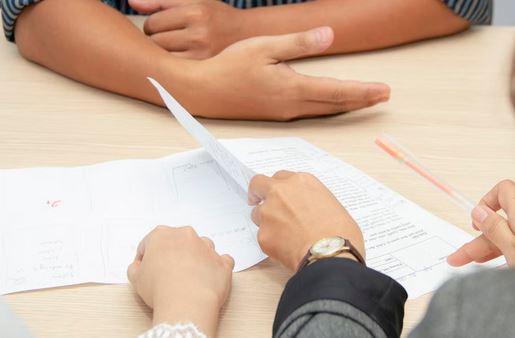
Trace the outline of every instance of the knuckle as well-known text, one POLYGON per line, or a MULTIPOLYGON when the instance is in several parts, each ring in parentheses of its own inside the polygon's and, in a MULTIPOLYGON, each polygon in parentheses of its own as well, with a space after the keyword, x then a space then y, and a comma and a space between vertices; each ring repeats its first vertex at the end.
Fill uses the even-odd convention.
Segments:
POLYGON ((153 16, 150 16, 145 20, 143 28, 145 34, 150 35, 155 29, 155 20, 153 16))
POLYGON ((509 179, 503 179, 499 184, 499 190, 502 192, 514 189, 515 187, 515 182, 509 179))
POLYGON ((201 4, 197 4, 191 8, 187 15, 188 19, 198 22, 204 21, 208 18, 209 14, 209 12, 205 5, 201 4))
POLYGON ((339 102, 343 103, 344 102, 346 98, 346 94, 344 90, 340 88, 336 88, 338 89, 334 89, 331 95, 331 100, 335 102, 339 102))
MULTIPOLYGON (((281 188, 278 184, 274 183, 270 188, 268 192, 268 199, 281 197, 282 193, 282 189, 281 188)), ((266 214, 268 211, 268 209, 266 208, 262 208, 261 213, 262 214, 266 214)))
POLYGON ((349 102, 345 101, 341 101, 343 102, 339 102, 338 105, 341 112, 345 112, 350 110, 350 107, 349 102))
POLYGON ((266 223, 269 219, 270 214, 269 209, 264 206, 260 208, 259 212, 260 228, 263 224, 267 224, 266 223))
POLYGON ((283 97, 290 98, 294 100, 303 100, 307 98, 312 88, 309 83, 305 81, 303 77, 295 76, 289 76, 284 82, 286 87, 285 88, 283 97))
POLYGON ((274 177, 274 178, 287 173, 289 172, 286 170, 280 170, 278 171, 271 176, 274 177))
POLYGON ((498 230, 502 227, 507 226, 507 222, 501 217, 497 217, 490 222, 486 222, 485 221, 486 225, 483 231, 484 232, 486 236, 492 236, 496 234, 501 230, 498 230))
POLYGON ((307 53, 310 51, 311 47, 311 46, 308 39, 306 34, 298 34, 295 39, 295 44, 301 53, 307 53))
POLYGON ((316 180, 315 176, 313 174, 305 172, 298 172, 295 177, 301 182, 304 183, 310 183, 316 180))
POLYGON ((193 227, 188 225, 189 226, 184 226, 177 229, 179 230, 185 235, 189 237, 195 237, 196 235, 196 233, 193 227))
POLYGON ((208 34, 206 30, 199 30, 191 36, 191 43, 192 43, 197 46, 207 46, 209 42, 209 39, 208 34))
POLYGON ((261 228, 259 232, 258 230, 257 238, 258 242, 259 243, 261 247, 265 246, 268 241, 268 236, 266 235, 266 231, 262 229, 261 228))
POLYGON ((195 234, 195 231, 193 227, 188 225, 189 226, 186 226, 184 227, 185 231, 189 234, 195 234))
POLYGON ((156 232, 162 232, 169 231, 171 228, 165 225, 157 225, 154 230, 156 232))
POLYGON ((162 45, 162 41, 160 37, 160 35, 152 34, 154 35, 150 35, 149 38, 155 43, 159 45, 162 45))

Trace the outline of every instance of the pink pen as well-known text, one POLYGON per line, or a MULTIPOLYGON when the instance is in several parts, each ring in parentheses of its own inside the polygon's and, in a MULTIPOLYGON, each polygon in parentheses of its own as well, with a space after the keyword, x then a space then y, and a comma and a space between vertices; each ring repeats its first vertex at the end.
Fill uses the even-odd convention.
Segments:
POLYGON ((408 167, 427 180, 438 189, 443 192, 454 202, 470 214, 475 205, 475 204, 468 199, 461 193, 440 179, 432 173, 424 166, 420 162, 411 152, 402 146, 389 135, 384 134, 375 139, 375 143, 392 157, 408 167))

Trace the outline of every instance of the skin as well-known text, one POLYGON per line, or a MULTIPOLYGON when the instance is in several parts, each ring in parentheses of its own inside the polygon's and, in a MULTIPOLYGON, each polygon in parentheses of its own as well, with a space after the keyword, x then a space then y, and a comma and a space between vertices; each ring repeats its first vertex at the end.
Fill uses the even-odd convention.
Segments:
POLYGON ((318 54, 327 49, 332 44, 334 36, 330 28, 324 27, 306 32, 280 36, 255 38, 239 42, 226 49, 215 57, 202 61, 190 60, 176 57, 154 43, 140 31, 125 17, 118 12, 96 0, 45 0, 26 8, 17 20, 15 38, 21 55, 60 74, 92 86, 156 104, 162 105, 161 99, 145 77, 153 77, 172 93, 193 115, 212 118, 264 120, 278 120, 283 121, 309 116, 333 114, 366 107, 389 99, 389 86, 382 84, 311 77, 298 74, 282 61, 318 54))
POLYGON ((317 178, 310 174, 285 171, 279 171, 271 177, 256 175, 251 181, 249 187, 249 205, 255 205, 252 214, 252 221, 259 226, 258 241, 262 250, 271 258, 279 262, 292 271, 296 271, 303 258, 311 247, 319 240, 326 237, 339 236, 350 240, 363 257, 365 257, 365 250, 363 236, 358 225, 334 196, 317 178))
POLYGON ((475 229, 482 232, 482 234, 470 242, 464 245, 447 258, 449 264, 455 266, 461 266, 473 262, 485 262, 503 255, 510 267, 515 267, 515 182, 511 180, 504 180, 495 186, 482 198, 477 206, 473 209, 472 214, 473 225, 475 229), (496 213, 499 210, 503 210, 507 216, 507 219, 496 213))
MULTIPOLYGON (((230 289, 230 274, 234 263, 230 257, 217 255, 208 239, 198 237, 191 228, 171 228, 160 226, 145 238, 139 248, 135 260, 128 269, 129 278, 136 291, 149 306, 154 308, 154 324, 162 323, 193 322, 211 337, 216 333, 219 313, 230 289)), ((339 236, 349 239, 360 253, 365 257, 363 236, 358 225, 334 196, 317 178, 310 174, 280 171, 271 177, 257 175, 250 181, 248 203, 255 206, 252 212, 252 220, 259 226, 258 241, 261 248, 272 259, 279 262, 291 271, 296 271, 309 248, 321 238, 339 236)), ((448 257, 448 263, 459 267, 472 261, 483 262, 504 255, 509 265, 515 267, 515 182, 506 180, 499 183, 485 195, 472 213, 473 223, 483 234, 464 246, 448 257), (494 211, 503 209, 508 218, 504 218, 494 211)), ((351 254, 345 253, 339 257, 356 260, 351 254)))
POLYGON ((367 0, 363 1, 347 0, 319 0, 298 4, 262 7, 243 10, 235 8, 218 0, 129 0, 130 5, 139 12, 151 14, 145 23, 145 32, 157 44, 179 56, 197 59, 203 59, 217 54, 227 46, 237 41, 255 36, 283 34, 302 31, 320 26, 331 26, 335 32, 335 40, 332 46, 317 54, 331 54, 364 51, 394 46, 425 39, 453 34, 467 29, 470 25, 467 21, 457 16, 439 0, 367 0))
MULTIPOLYGON (((213 243, 207 238, 199 237, 191 227, 174 228, 159 226, 142 240, 133 263, 128 268, 128 277, 134 289, 147 305, 153 309, 153 325, 165 322, 170 324, 190 322, 194 323, 209 337, 215 337, 220 310, 227 298, 231 288, 231 274, 234 264, 232 258, 226 255, 220 256, 215 252, 213 243)), ((249 203, 257 206, 253 209, 252 218, 260 227, 257 239, 263 251, 292 271, 296 270, 301 260, 311 245, 321 238, 338 235, 349 239, 365 258, 365 251, 362 234, 357 224, 326 187, 311 174, 280 171, 271 178, 261 175, 255 176, 249 185, 249 203)), ((341 257, 356 260, 354 256, 342 253, 341 257)))
POLYGON ((139 246, 134 261, 128 268, 128 277, 133 287, 147 305, 153 309, 153 324, 165 323, 182 323, 193 322, 199 329, 210 337, 215 337, 218 325, 219 313, 229 294, 231 286, 232 272, 234 265, 233 259, 227 255, 218 255, 214 249, 214 244, 209 238, 199 237, 191 227, 172 228, 165 226, 158 226, 143 239, 139 246))

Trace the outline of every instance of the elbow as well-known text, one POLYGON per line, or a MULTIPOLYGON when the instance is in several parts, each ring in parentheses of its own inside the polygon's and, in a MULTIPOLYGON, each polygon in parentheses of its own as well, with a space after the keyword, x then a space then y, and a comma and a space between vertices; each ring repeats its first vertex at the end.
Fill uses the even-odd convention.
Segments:
POLYGON ((17 27, 15 31, 15 40, 18 51, 21 56, 27 59, 32 61, 34 57, 33 47, 31 47, 30 39, 29 38, 23 31, 22 25, 17 24, 17 27))
POLYGON ((14 34, 15 41, 20 55, 29 60, 34 61, 36 57, 37 53, 38 47, 37 41, 35 41, 35 34, 31 34, 32 31, 31 26, 31 22, 33 18, 30 14, 31 8, 33 6, 30 6, 24 10, 16 20, 14 34))
POLYGON ((25 43, 23 39, 18 39, 20 38, 16 37, 16 43, 19 54, 26 59, 33 61, 33 56, 31 50, 31 49, 28 43, 25 43))

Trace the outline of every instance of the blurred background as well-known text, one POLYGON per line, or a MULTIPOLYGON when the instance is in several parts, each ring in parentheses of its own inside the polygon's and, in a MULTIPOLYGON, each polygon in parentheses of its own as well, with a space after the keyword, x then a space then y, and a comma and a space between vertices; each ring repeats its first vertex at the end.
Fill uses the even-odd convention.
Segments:
POLYGON ((515 25, 515 0, 494 0, 494 12, 493 25, 515 25))

